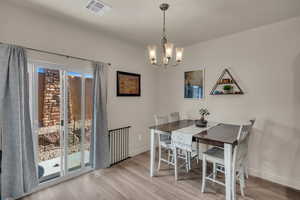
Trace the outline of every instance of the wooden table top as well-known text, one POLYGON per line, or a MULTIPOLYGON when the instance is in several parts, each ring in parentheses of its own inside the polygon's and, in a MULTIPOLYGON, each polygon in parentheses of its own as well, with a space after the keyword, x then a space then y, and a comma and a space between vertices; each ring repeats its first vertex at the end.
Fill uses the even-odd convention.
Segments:
MULTIPOLYGON (((234 145, 237 143, 237 139, 238 133, 240 127, 237 125, 230 125, 221 123, 214 127, 213 127, 206 131, 203 131, 195 135, 194 136, 194 140, 195 139, 202 143, 205 143, 218 146, 223 146, 224 144, 225 143, 234 145)), ((181 121, 177 121, 159 125, 157 126, 153 126, 149 127, 149 129, 153 129, 165 132, 171 133, 176 130, 190 126, 194 125, 196 121, 192 120, 179 120, 181 121)))

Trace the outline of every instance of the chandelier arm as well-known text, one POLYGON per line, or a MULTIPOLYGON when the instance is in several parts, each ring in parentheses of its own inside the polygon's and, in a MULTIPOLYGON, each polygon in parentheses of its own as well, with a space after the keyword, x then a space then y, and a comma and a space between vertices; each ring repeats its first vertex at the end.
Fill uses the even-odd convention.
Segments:
POLYGON ((165 64, 161 64, 153 63, 155 64, 151 64, 151 65, 159 67, 163 67, 164 65, 165 64))
POLYGON ((174 63, 162 64, 164 63, 158 64, 156 63, 152 64, 153 66, 162 67, 171 66, 175 67, 180 65, 180 63, 178 62, 174 63))

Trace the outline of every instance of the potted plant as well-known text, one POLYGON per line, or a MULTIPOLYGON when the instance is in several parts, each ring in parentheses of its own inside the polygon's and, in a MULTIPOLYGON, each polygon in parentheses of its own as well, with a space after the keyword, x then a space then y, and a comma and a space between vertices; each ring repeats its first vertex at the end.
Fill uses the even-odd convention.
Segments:
POLYGON ((205 120, 205 116, 208 116, 210 114, 208 110, 209 109, 203 108, 202 107, 199 111, 199 113, 201 116, 200 120, 196 120, 196 126, 201 127, 206 127, 207 125, 207 120, 205 120))
POLYGON ((231 85, 224 85, 223 89, 226 94, 228 94, 232 93, 233 86, 231 85))

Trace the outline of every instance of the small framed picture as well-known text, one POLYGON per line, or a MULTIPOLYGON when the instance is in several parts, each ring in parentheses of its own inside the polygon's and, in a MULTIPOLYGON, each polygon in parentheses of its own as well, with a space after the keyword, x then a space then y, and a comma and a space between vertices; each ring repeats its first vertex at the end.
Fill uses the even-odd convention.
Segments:
POLYGON ((122 97, 131 96, 141 96, 141 75, 139 74, 131 73, 127 72, 117 71, 117 96, 124 96, 122 97))
POLYGON ((199 69, 201 70, 188 71, 184 72, 184 98, 187 99, 203 99, 204 97, 204 69, 199 69))

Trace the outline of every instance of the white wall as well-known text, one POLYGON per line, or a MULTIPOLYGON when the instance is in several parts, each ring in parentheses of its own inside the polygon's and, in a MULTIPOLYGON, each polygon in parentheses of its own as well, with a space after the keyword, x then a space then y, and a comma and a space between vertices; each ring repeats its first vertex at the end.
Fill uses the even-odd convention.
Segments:
POLYGON ((209 41, 190 46, 185 49, 183 66, 161 71, 160 80, 160 90, 159 95, 160 99, 159 108, 159 113, 167 113, 178 110, 196 117, 200 107, 207 107, 211 113, 210 120, 224 120, 229 121, 256 117, 257 121, 251 138, 250 153, 250 162, 251 174, 300 189, 300 72, 300 17, 270 25, 209 41), (205 66, 205 86, 205 100, 184 100, 183 72, 192 69, 197 69, 205 66), (229 67, 231 71, 246 94, 239 96, 214 96, 208 95, 216 81, 225 67, 229 67))
POLYGON ((137 47, 122 41, 117 40, 100 34, 68 22, 59 20, 54 17, 42 14, 1 1, 0 4, 0 41, 10 43, 71 55, 93 59, 113 63, 109 70, 108 106, 109 122, 109 129, 132 125, 131 136, 130 153, 133 155, 144 151, 148 149, 149 132, 147 127, 153 124, 153 116, 156 111, 156 100, 155 95, 157 84, 156 69, 146 64, 145 49, 141 47, 137 47), (116 70, 140 73, 141 77, 142 97, 126 97, 120 98, 116 97, 116 70))

